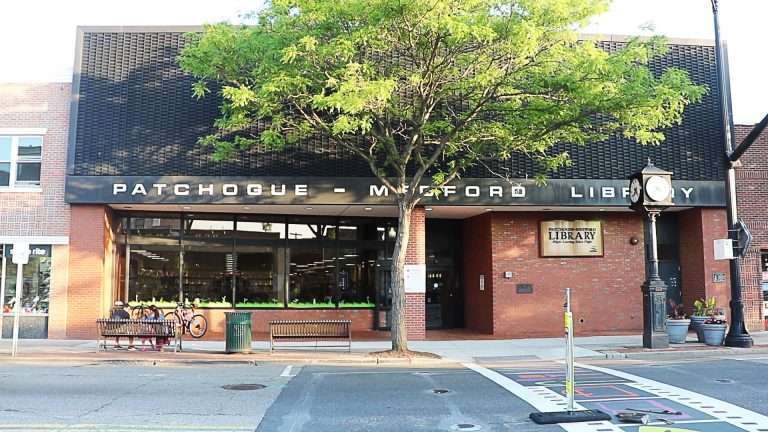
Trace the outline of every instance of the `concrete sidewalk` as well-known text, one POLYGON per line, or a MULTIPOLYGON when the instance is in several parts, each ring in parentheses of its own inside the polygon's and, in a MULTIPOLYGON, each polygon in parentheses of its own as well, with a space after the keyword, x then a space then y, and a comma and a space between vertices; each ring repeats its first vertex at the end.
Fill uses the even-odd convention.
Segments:
MULTIPOLYGON (((370 353, 387 350, 390 346, 389 341, 373 341, 353 342, 351 354, 344 350, 323 348, 321 343, 320 348, 286 349, 270 353, 267 341, 255 341, 252 345, 253 353, 229 355, 224 353, 225 345, 223 341, 206 341, 184 340, 182 352, 175 353, 167 349, 163 352, 115 350, 101 351, 94 340, 20 340, 18 361, 138 361, 161 362, 322 362, 349 363, 394 363, 406 361, 375 356, 370 353)), ((495 340, 413 341, 409 343, 411 350, 431 352, 440 356, 443 360, 415 359, 416 363, 535 360, 561 360, 564 356, 564 343, 562 338, 537 338, 533 339, 495 340)), ((689 336, 689 343, 682 345, 673 345, 667 350, 643 350, 641 335, 580 337, 575 338, 575 356, 579 358, 661 358, 679 356, 693 357, 760 353, 768 353, 768 332, 752 333, 756 347, 748 350, 723 347, 710 347, 696 343, 689 336)), ((0 361, 10 360, 10 340, 3 338, 0 342, 0 361)))

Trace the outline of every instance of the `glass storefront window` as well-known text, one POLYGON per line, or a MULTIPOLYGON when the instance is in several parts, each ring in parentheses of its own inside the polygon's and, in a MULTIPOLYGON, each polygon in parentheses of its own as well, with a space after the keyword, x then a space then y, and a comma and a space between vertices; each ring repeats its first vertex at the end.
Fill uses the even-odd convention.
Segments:
MULTIPOLYGON (((23 266, 23 289, 21 298, 22 314, 48 314, 51 273, 51 246, 37 246, 33 245, 29 247, 32 251, 28 263, 23 266)), ((14 312, 16 298, 17 265, 12 263, 11 254, 12 246, 6 244, 5 248, 6 262, 3 307, 3 313, 14 312)))
POLYGON ((279 257, 278 248, 282 254, 285 249, 268 246, 245 245, 237 244, 236 307, 257 307, 280 308, 284 307, 284 291, 281 287, 277 272, 279 257))
POLYGON ((160 244, 173 245, 178 243, 180 237, 181 219, 177 216, 172 216, 154 217, 148 216, 146 217, 131 217, 129 227, 129 242, 133 244, 160 244))
POLYGON ((763 294, 763 300, 768 302, 768 250, 762 250, 761 253, 762 280, 761 285, 762 290, 763 294))
POLYGON ((236 264, 235 291, 236 307, 251 308, 285 308, 285 270, 285 249, 286 225, 283 217, 253 216, 238 216, 236 230, 236 264))
POLYGON ((334 240, 336 237, 336 224, 329 220, 319 220, 315 221, 311 220, 304 222, 294 221, 297 223, 290 223, 288 226, 288 240, 334 240))
POLYGON ((238 219, 237 224, 238 238, 246 240, 276 240, 285 239, 285 232, 286 224, 279 222, 275 222, 269 219, 260 221, 244 219, 238 219))
POLYGON ((368 307, 375 307, 376 264, 381 262, 384 258, 384 248, 341 248, 339 255, 339 273, 338 277, 339 307, 345 308, 368 307))
POLYGON ((334 293, 336 284, 336 258, 334 249, 308 246, 292 246, 287 249, 289 268, 289 285, 288 306, 296 308, 329 307, 335 307, 334 293))
POLYGON ((162 245, 135 245, 130 248, 130 261, 129 266, 130 272, 128 276, 129 284, 129 304, 147 302, 162 308, 174 308, 179 298, 179 252, 178 247, 162 245))
POLYGON ((234 235, 234 218, 224 219, 200 218, 192 216, 184 219, 183 246, 183 255, 184 277, 183 285, 185 301, 193 302, 201 307, 233 307, 234 291, 233 279, 234 267, 233 239, 234 235))
POLYGON ((119 225, 127 228, 127 235, 118 239, 120 262, 115 280, 127 288, 126 298, 133 304, 137 302, 153 303, 161 307, 173 307, 180 297, 201 307, 246 308, 374 308, 378 273, 387 268, 393 235, 392 221, 267 215, 167 214, 156 215, 138 214, 124 216, 119 225))

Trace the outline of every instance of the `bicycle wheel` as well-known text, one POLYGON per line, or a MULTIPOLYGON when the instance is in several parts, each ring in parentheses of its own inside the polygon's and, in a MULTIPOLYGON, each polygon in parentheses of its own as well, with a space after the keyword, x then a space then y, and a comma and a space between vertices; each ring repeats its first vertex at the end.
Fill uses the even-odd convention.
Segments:
POLYGON ((173 321, 178 325, 181 321, 175 311, 171 311, 173 312, 169 312, 164 315, 165 320, 173 321))
POLYGON ((204 336, 207 330, 207 319, 203 315, 197 314, 191 317, 187 324, 187 328, 190 334, 194 338, 199 338, 204 336))

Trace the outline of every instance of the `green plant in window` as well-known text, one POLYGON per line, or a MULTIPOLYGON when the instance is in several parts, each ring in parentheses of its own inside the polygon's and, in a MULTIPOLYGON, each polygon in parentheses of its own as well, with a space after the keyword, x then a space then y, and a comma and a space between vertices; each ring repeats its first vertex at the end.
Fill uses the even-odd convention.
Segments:
POLYGON ((349 302, 345 303, 340 303, 339 306, 341 308, 374 308, 375 304, 374 303, 366 302, 349 302))
POLYGON ((236 307, 241 308, 282 308, 284 304, 273 302, 241 302, 236 304, 236 307))
POLYGON ((322 308, 334 308, 337 306, 332 302, 303 302, 295 301, 289 303, 289 308, 305 309, 322 308))

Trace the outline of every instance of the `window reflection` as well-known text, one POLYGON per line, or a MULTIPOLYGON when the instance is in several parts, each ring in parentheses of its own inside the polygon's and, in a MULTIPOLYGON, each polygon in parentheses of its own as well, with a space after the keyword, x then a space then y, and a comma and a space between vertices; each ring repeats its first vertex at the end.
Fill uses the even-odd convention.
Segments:
POLYGON ((328 248, 308 247, 297 246, 288 248, 289 262, 289 307, 335 307, 334 294, 336 270, 336 257, 333 249, 328 248))
MULTIPOLYGON (((51 266, 50 248, 47 248, 44 256, 30 256, 28 263, 23 266, 23 289, 21 295, 21 314, 29 314, 48 313, 50 288, 51 266)), ((11 259, 8 258, 6 267, 5 290, 5 297, 3 301, 3 312, 8 313, 14 311, 16 299, 17 265, 11 263, 11 259)))
POLYGON ((154 215, 127 216, 120 226, 127 227, 127 258, 122 254, 116 280, 129 291, 125 296, 130 302, 150 302, 172 308, 183 290, 182 299, 197 303, 200 307, 253 308, 374 307, 379 274, 388 267, 392 244, 393 222, 373 219, 351 219, 257 215, 218 215, 214 214, 154 215))
POLYGON ((284 292, 279 281, 283 279, 278 277, 277 272, 278 261, 282 261, 284 254, 284 248, 277 248, 270 246, 262 246, 242 245, 238 244, 237 248, 236 299, 237 307, 269 307, 280 308, 284 307, 284 292))
POLYGON ((184 298, 202 307, 233 307, 234 287, 233 283, 234 261, 233 241, 234 221, 231 217, 224 220, 198 218, 193 216, 186 219, 184 223, 183 243, 184 285, 184 298))
POLYGON ((159 245, 135 245, 130 248, 129 302, 133 303, 144 302, 150 302, 160 307, 173 307, 179 298, 179 252, 178 247, 159 245))

